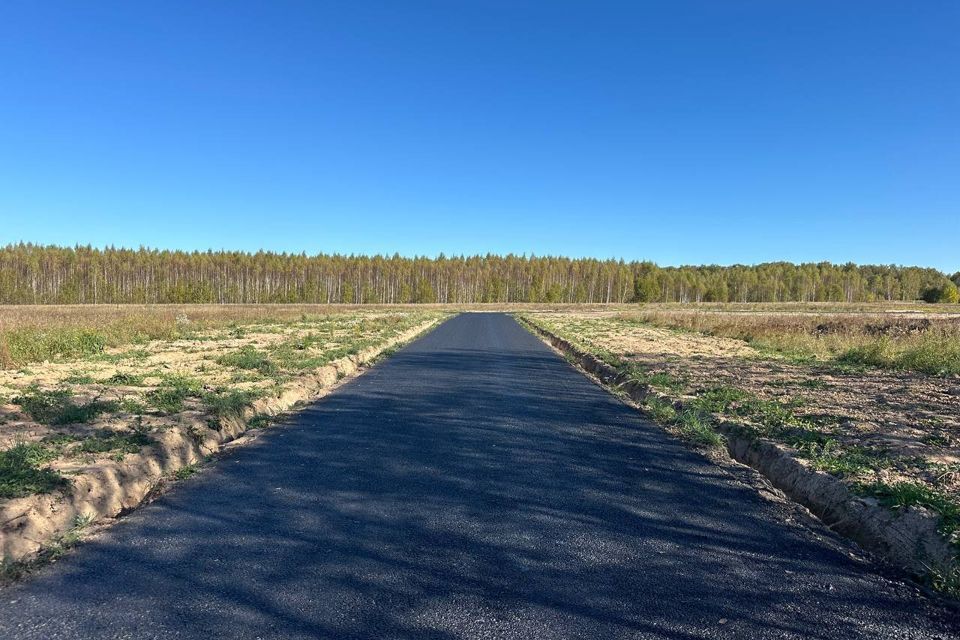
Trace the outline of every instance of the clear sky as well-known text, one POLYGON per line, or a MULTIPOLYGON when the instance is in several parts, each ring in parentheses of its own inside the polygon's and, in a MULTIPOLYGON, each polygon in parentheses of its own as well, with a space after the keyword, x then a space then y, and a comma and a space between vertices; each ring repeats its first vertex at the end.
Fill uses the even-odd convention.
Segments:
POLYGON ((0 243, 16 242, 355 253, 524 253, 652 259, 662 264, 759 262, 774 260, 921 264, 952 272, 960 269, 960 7, 958 0, 668 0, 656 1, 392 0, 171 2, 7 0, 0 5, 0 243))

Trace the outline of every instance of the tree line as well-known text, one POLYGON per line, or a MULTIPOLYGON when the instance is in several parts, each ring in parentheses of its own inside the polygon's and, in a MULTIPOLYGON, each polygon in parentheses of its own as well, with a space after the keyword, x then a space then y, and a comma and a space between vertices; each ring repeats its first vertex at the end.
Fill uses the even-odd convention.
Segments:
POLYGON ((851 302, 932 300, 949 301, 956 296, 960 272, 950 278, 936 269, 906 266, 776 262, 756 265, 661 267, 651 262, 541 256, 505 255, 416 257, 221 251, 193 252, 141 249, 44 246, 22 243, 0 248, 0 304, 235 303, 492 303, 759 302, 818 301, 851 302))

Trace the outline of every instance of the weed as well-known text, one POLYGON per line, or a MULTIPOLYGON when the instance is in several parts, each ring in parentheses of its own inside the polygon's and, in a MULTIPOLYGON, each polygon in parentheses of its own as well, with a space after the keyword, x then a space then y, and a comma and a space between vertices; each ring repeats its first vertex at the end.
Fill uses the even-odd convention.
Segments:
POLYGON ((892 508, 897 508, 915 505, 928 508, 941 516, 940 530, 955 543, 960 543, 958 539, 958 530, 960 530, 960 506, 947 495, 918 482, 903 481, 890 484, 880 482, 867 485, 861 485, 860 489, 867 494, 877 497, 882 503, 892 508))
POLYGON ((724 444, 724 438, 714 430, 711 422, 709 418, 698 411, 692 410, 687 410, 680 414, 675 422, 682 437, 702 445, 713 447, 718 447, 724 444))
POLYGON ((649 396, 644 400, 643 405, 646 410, 657 423, 662 424, 671 424, 677 419, 677 413, 672 404, 667 401, 655 396, 649 396))
POLYGON ((188 397, 197 397, 201 394, 202 382, 188 376, 174 374, 163 375, 160 386, 147 394, 147 401, 158 410, 167 414, 177 413, 183 410, 185 401, 188 397))
POLYGON ((248 427, 252 429, 266 428, 272 423, 273 419, 271 416, 264 414, 259 414, 251 418, 248 422, 248 427))
POLYGON ((55 458, 55 454, 52 449, 38 443, 21 443, 0 453, 0 498, 15 498, 40 493, 47 493, 65 486, 70 482, 54 470, 39 466, 55 458))
POLYGON ((13 399, 14 403, 20 405, 21 409, 34 420, 42 424, 58 425, 88 422, 101 414, 116 411, 118 407, 117 402, 109 401, 93 400, 83 404, 76 404, 71 400, 72 394, 68 389, 41 390, 36 386, 31 386, 19 396, 13 399))
POLYGON ((204 394, 203 401, 212 414, 218 418, 239 415, 257 399, 263 395, 262 391, 256 390, 221 390, 204 394))
POLYGON ((26 328, 10 331, 5 336, 7 357, 13 362, 26 362, 47 360, 66 357, 83 357, 102 353, 106 346, 106 337, 96 330, 86 328, 64 327, 38 328, 26 328))
POLYGON ((70 375, 63 379, 63 382, 69 384, 90 384, 94 383, 94 379, 88 374, 82 374, 76 373, 70 375))
POLYGON ((75 451, 79 453, 94 454, 111 452, 120 454, 137 453, 144 447, 152 443, 152 439, 142 432, 121 433, 104 431, 93 436, 83 439, 75 451))
POLYGON ((889 459, 874 450, 856 446, 842 446, 836 440, 822 437, 821 441, 790 442, 798 451, 800 457, 806 458, 810 461, 813 468, 841 477, 852 477, 868 472, 874 471, 889 465, 889 459))
POLYGON ((223 355, 217 359, 218 363, 225 366, 231 366, 237 368, 257 371, 264 375, 269 375, 274 374, 277 370, 275 363, 264 353, 248 345, 235 352, 223 355))
POLYGON ((747 394, 742 390, 731 387, 714 387, 698 395, 696 399, 692 402, 693 406, 702 411, 710 413, 724 413, 728 411, 733 404, 746 398, 747 394))
POLYGON ((174 472, 174 477, 178 480, 184 480, 194 475, 199 470, 197 466, 192 464, 188 464, 181 467, 174 472))
POLYGON ((130 398, 125 398, 119 402, 119 409, 124 412, 137 415, 141 415, 147 411, 147 405, 138 400, 130 398))
POLYGON ((121 372, 117 372, 107 379, 107 382, 111 384, 123 386, 143 386, 145 377, 144 375, 127 373, 121 372))

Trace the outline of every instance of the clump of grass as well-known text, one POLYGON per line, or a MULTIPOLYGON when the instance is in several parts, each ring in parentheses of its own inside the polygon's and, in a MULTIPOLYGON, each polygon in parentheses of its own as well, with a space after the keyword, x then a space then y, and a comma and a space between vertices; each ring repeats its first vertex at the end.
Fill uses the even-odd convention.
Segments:
POLYGON ((892 508, 900 508, 908 506, 920 506, 925 507, 939 514, 941 519, 940 530, 945 535, 955 544, 960 544, 960 504, 948 495, 919 482, 901 481, 893 483, 885 483, 881 482, 860 486, 861 491, 878 498, 882 504, 892 508))
POLYGON ((273 418, 271 416, 264 414, 260 414, 255 416, 248 421, 248 427, 252 429, 258 429, 267 427, 273 422, 273 418))
POLYGON ((107 382, 111 384, 123 386, 142 386, 144 383, 145 376, 140 374, 117 372, 107 379, 107 382))
POLYGON ((680 414, 675 423, 682 437, 699 444, 710 447, 718 447, 724 444, 724 438, 715 431, 709 417, 696 410, 686 410, 680 414))
POLYGON ((960 563, 955 561, 947 566, 934 566, 928 567, 928 579, 932 588, 953 598, 960 599, 960 563))
POLYGON ((263 395, 263 391, 255 390, 222 390, 203 394, 203 400, 206 406, 215 417, 219 418, 239 415, 257 399, 263 395))
POLYGON ((835 439, 820 437, 816 441, 798 442, 790 442, 797 450, 800 457, 808 459, 814 469, 823 471, 841 477, 853 477, 889 466, 890 460, 880 453, 873 450, 857 446, 842 446, 835 439))
POLYGON ((889 338, 883 337, 848 349, 838 357, 838 361, 845 364, 856 364, 884 368, 912 370, 934 375, 960 375, 960 339, 943 335, 929 335, 906 344, 898 344, 889 338))
POLYGON ((728 305, 690 310, 657 308, 619 315, 614 320, 625 325, 647 325, 745 341, 764 355, 784 358, 796 364, 803 364, 818 360, 840 364, 912 370, 934 375, 960 375, 960 322, 955 318, 928 318, 894 317, 873 313, 819 313, 731 311, 728 305))
POLYGON ((96 400, 81 404, 77 404, 72 401, 72 392, 67 389, 42 390, 36 386, 31 386, 19 396, 13 399, 14 403, 20 405, 21 409, 34 420, 42 424, 57 425, 88 422, 104 413, 116 411, 118 407, 117 402, 96 400))
POLYGON ((237 351, 222 356, 217 359, 218 364, 249 370, 255 370, 264 375, 271 375, 277 372, 276 364, 264 353, 251 346, 247 345, 237 351))
POLYGON ((960 339, 950 339, 944 336, 932 336, 919 341, 915 344, 903 350, 896 361, 899 368, 919 371, 934 375, 960 375, 960 339))
POLYGON ((92 384, 95 380, 88 374, 84 374, 76 373, 70 375, 63 379, 63 382, 69 384, 92 384))
POLYGON ((69 481, 53 469, 40 466, 56 457, 54 451, 40 443, 20 443, 9 449, 0 452, 0 498, 16 498, 41 493, 47 493, 68 485, 69 481))
POLYGON ((748 396, 743 390, 725 386, 711 388, 698 395, 692 404, 697 408, 708 413, 726 413, 734 403, 741 401, 748 396))
POLYGON ((132 398, 125 398, 119 402, 119 409, 124 412, 137 415, 141 415, 147 411, 147 405, 140 401, 132 398))
POLYGON ((199 469, 198 469, 197 465, 192 464, 188 464, 181 467, 174 472, 174 477, 178 480, 184 480, 192 476, 197 473, 199 469))
POLYGON ((183 410, 186 399, 190 397, 198 397, 202 390, 202 383, 194 378, 181 375, 167 375, 162 378, 161 383, 157 388, 147 394, 146 398, 149 404, 163 413, 170 414, 179 412, 183 410))
POLYGON ((643 403, 644 408, 655 421, 660 424, 671 424, 677 419, 677 412, 673 405, 667 401, 655 396, 648 396, 643 403))
POLYGON ((105 431, 83 439, 75 451, 79 453, 91 454, 108 453, 126 454, 139 452, 142 448, 152 443, 152 439, 144 433, 138 431, 123 433, 105 431))

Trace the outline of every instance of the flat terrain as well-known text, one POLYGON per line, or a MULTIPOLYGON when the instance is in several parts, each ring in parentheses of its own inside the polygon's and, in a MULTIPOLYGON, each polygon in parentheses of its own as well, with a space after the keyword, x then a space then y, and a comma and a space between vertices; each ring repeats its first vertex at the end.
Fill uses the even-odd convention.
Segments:
POLYGON ((438 320, 441 314, 414 310, 336 310, 289 307, 224 308, 219 315, 206 307, 181 309, 45 308, 32 315, 15 308, 0 308, 0 344, 8 358, 21 364, 0 369, 0 582, 23 571, 22 561, 39 550, 42 556, 55 555, 98 520, 132 509, 164 478, 189 476, 197 463, 252 426, 263 428, 276 413, 317 396, 354 370, 357 363, 438 320))
POLYGON ((912 586, 887 578, 837 540, 791 520, 792 509, 761 495, 672 438, 586 379, 508 316, 469 313, 450 320, 355 381, 184 483, 22 584, 4 590, 0 602, 0 638, 163 638, 184 637, 295 638, 609 638, 960 638, 956 613, 920 596, 912 586))

